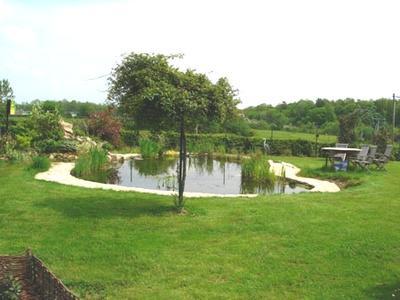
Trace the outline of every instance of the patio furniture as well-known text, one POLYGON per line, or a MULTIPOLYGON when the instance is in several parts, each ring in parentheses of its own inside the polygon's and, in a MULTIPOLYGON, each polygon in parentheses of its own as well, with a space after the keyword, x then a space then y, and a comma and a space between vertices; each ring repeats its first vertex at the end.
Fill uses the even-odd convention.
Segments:
MULTIPOLYGON (((338 160, 342 161, 342 162, 346 160, 346 153, 338 153, 333 155, 333 160, 338 160)), ((348 144, 340 143, 336 143, 335 147, 338 148, 348 148, 348 144)))
POLYGON ((372 159, 369 158, 369 146, 367 145, 363 145, 365 146, 362 146, 361 150, 357 156, 357 157, 353 162, 355 165, 360 167, 363 169, 368 170, 369 165, 372 163, 372 159))
POLYGON ((320 149, 325 155, 326 160, 325 161, 325 165, 327 168, 328 162, 328 160, 333 158, 336 154, 345 154, 345 160, 348 161, 350 160, 357 155, 360 151, 361 150, 357 148, 337 147, 324 147, 320 149))
POLYGON ((382 154, 377 154, 375 159, 373 159, 373 163, 377 166, 377 169, 381 170, 385 170, 385 166, 386 164, 390 159, 392 153, 393 145, 387 145, 384 153, 382 154))

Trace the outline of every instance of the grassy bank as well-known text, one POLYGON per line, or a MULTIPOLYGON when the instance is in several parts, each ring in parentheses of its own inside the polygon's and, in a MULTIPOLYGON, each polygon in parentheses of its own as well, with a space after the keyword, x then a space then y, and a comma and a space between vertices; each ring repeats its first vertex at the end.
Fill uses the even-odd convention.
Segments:
MULTIPOLYGON (((315 142, 315 135, 316 134, 285 131, 278 131, 278 130, 273 132, 273 139, 280 140, 304 140, 308 141, 315 142)), ((337 140, 337 136, 321 134, 319 136, 319 143, 335 143, 337 140)), ((269 130, 254 130, 254 136, 258 138, 266 138, 269 140, 271 136, 271 131, 269 130)))
MULTIPOLYGON (((20 165, 10 165, 0 162, 0 254, 17 254, 29 247, 72 289, 87 299, 191 299, 195 298, 228 299, 300 299, 377 299, 390 298, 395 289, 400 287, 400 202, 399 187, 400 163, 389 163, 387 172, 361 173, 363 184, 335 194, 318 194, 278 195, 248 199, 190 199, 187 203, 188 215, 179 216, 172 212, 172 198, 135 193, 125 193, 77 188, 33 180, 33 172, 20 165)), ((313 158, 280 157, 275 159, 291 162, 301 167, 318 168, 324 161, 313 158)))

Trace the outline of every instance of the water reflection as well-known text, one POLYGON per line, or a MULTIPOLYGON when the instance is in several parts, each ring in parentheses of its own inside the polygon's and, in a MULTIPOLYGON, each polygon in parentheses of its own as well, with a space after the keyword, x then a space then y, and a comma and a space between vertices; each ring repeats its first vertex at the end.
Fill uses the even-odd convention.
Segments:
MULTIPOLYGON (((252 194, 295 193, 307 191, 306 187, 282 180, 278 180, 275 184, 259 184, 247 179, 243 179, 241 175, 241 166, 238 160, 230 158, 217 159, 210 156, 187 157, 187 175, 185 189, 188 192, 200 192, 222 194, 252 194)), ((127 160, 115 166, 116 176, 109 180, 110 183, 116 183, 120 185, 152 189, 167 190, 177 190, 178 186, 177 182, 176 173, 178 163, 178 159, 169 157, 163 159, 127 160)))

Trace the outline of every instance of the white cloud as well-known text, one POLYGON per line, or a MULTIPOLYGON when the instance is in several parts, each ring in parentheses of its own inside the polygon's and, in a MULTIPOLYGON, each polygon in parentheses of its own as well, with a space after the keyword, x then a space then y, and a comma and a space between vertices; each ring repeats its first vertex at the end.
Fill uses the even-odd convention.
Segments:
POLYGON ((394 91, 400 91, 397 72, 400 68, 397 12, 400 6, 395 0, 371 1, 359 0, 347 1, 293 0, 271 1, 192 1, 174 0, 126 1, 53 5, 38 7, 14 4, 0 0, 0 69, 5 71, 0 76, 10 78, 19 101, 37 98, 72 98, 84 100, 101 101, 105 99, 106 79, 88 80, 108 73, 123 54, 131 51, 142 52, 185 53, 185 58, 181 65, 205 72, 215 79, 226 75, 238 90, 245 105, 255 104, 266 101, 270 103, 316 97, 339 98, 347 97, 370 98, 389 96, 394 91))

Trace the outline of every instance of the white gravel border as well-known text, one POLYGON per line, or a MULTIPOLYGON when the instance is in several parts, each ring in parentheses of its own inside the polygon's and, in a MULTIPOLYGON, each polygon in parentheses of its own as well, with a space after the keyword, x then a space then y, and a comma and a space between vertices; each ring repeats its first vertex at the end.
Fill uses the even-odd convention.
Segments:
MULTIPOLYGON (((177 191, 170 191, 156 190, 133 187, 129 187, 112 184, 106 184, 80 179, 71 175, 71 172, 74 167, 75 163, 60 162, 53 163, 48 171, 36 174, 34 179, 58 183, 66 185, 89 188, 96 189, 100 189, 118 191, 148 193, 168 196, 177 195, 177 191)), ((312 186, 311 192, 339 192, 340 190, 336 184, 326 181, 310 178, 300 177, 296 175, 301 170, 292 164, 282 162, 280 163, 269 160, 270 168, 278 177, 282 174, 282 168, 284 168, 286 178, 312 186)), ((185 192, 184 197, 254 197, 259 196, 256 194, 217 194, 193 192, 185 192)), ((126 155, 112 154, 115 156, 127 158, 136 156, 138 155, 126 155)))
POLYGON ((312 178, 302 177, 296 175, 302 170, 292 164, 283 162, 275 162, 269 159, 270 170, 276 174, 274 175, 281 176, 283 171, 285 172, 285 177, 294 181, 309 185, 313 187, 310 191, 313 192, 339 192, 340 188, 334 183, 327 181, 320 180, 312 178))

